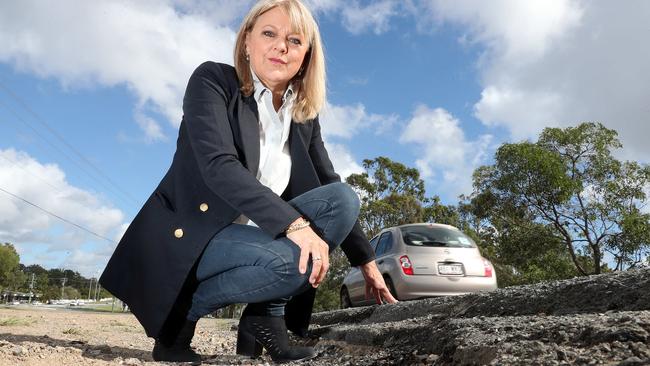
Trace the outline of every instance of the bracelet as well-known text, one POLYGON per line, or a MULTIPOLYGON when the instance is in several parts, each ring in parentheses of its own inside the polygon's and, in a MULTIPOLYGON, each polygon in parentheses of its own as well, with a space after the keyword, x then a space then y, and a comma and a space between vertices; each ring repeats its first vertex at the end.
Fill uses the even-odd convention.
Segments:
POLYGON ((293 223, 289 225, 285 232, 285 236, 291 233, 307 227, 310 226, 310 222, 301 217, 300 216, 299 220, 294 221, 293 223))

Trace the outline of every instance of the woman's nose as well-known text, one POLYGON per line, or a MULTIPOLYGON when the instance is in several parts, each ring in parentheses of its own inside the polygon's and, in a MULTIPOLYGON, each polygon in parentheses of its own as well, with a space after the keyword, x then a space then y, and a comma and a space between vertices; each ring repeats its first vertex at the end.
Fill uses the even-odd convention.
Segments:
POLYGON ((279 36, 275 44, 275 48, 278 52, 283 53, 285 53, 287 49, 287 42, 285 39, 280 38, 279 36))

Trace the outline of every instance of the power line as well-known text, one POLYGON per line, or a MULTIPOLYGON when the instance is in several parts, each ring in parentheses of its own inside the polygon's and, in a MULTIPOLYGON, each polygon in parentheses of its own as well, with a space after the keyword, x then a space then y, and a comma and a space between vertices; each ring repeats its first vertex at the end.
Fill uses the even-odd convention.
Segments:
MULTIPOLYGON (((91 178, 96 182, 100 184, 104 187, 115 192, 115 190, 109 186, 103 181, 94 175, 92 174, 64 151, 42 135, 39 131, 20 116, 19 114, 6 104, 0 101, 0 106, 4 107, 15 116, 15 117, 29 128, 39 137, 44 141, 52 148, 58 152, 69 161, 79 169, 84 172, 87 176, 91 178)), ((129 200, 125 200, 124 196, 118 196, 122 201, 131 205, 134 203, 129 200)))
POLYGON ((114 244, 116 244, 114 241, 92 231, 82 226, 64 218, 49 211, 31 202, 8 191, 0 187, 0 191, 1 191, 8 195, 12 196, 12 197, 32 206, 44 212, 49 215, 58 219, 68 224, 76 227, 90 234, 114 244))
POLYGON ((62 193, 61 189, 53 185, 49 182, 43 178, 38 175, 33 173, 25 168, 25 167, 21 166, 15 162, 0 154, 0 158, 4 159, 12 165, 24 171, 30 175, 48 185, 54 189, 57 193, 62 193))
MULTIPOLYGON (((113 190, 122 194, 122 196, 129 199, 131 205, 139 201, 122 188, 100 169, 69 143, 28 105, 23 99, 13 92, 0 80, 0 88, 11 97, 38 122, 43 126, 57 139, 84 163, 92 169, 97 174, 104 179, 111 185, 113 190)), ((111 189, 111 187, 107 187, 105 183, 99 180, 92 174, 83 167, 78 164, 64 152, 52 143, 27 121, 20 116, 20 115, 5 103, 0 103, 2 105, 27 126, 39 137, 76 165, 80 169, 105 187, 111 189)))

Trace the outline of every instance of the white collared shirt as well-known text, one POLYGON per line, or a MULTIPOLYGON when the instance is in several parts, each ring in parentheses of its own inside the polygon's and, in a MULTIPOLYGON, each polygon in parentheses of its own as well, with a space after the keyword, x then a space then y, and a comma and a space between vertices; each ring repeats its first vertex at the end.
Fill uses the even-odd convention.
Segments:
MULTIPOLYGON (((260 153, 259 165, 256 179, 279 196, 283 193, 289 183, 291 168, 291 159, 289 149, 288 139, 292 117, 292 113, 295 97, 290 84, 283 97, 283 103, 279 110, 275 111, 272 92, 264 86, 255 73, 251 70, 254 83, 254 98, 257 103, 259 119, 260 153)), ((245 224, 256 225, 242 214, 235 222, 245 224)))

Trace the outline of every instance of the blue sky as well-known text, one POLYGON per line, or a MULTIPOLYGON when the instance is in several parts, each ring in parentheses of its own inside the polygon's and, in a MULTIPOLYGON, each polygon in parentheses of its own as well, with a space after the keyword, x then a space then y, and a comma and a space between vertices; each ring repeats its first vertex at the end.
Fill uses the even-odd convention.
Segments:
MULTIPOLYGON (((364 1, 316 0, 308 2, 318 18, 326 49, 329 88, 328 105, 321 116, 327 147, 338 171, 344 176, 361 170, 361 160, 382 155, 420 169, 429 195, 439 195, 445 203, 456 203, 458 195, 471 193, 471 172, 478 166, 489 163, 496 148, 504 142, 534 138, 546 126, 570 126, 594 119, 618 130, 625 149, 616 153, 623 158, 647 162, 650 150, 645 137, 649 135, 650 47, 645 47, 649 34, 650 3, 639 0, 623 2, 564 0, 519 1, 515 0, 476 1, 396 0, 364 1)), ((0 241, 16 244, 23 263, 76 269, 89 276, 98 274, 133 216, 166 171, 173 155, 185 84, 192 70, 204 60, 230 62, 236 28, 251 1, 199 0, 88 1, 63 0, 50 10, 35 0, 0 4, 0 187, 109 240, 100 239, 0 192, 0 241)))

